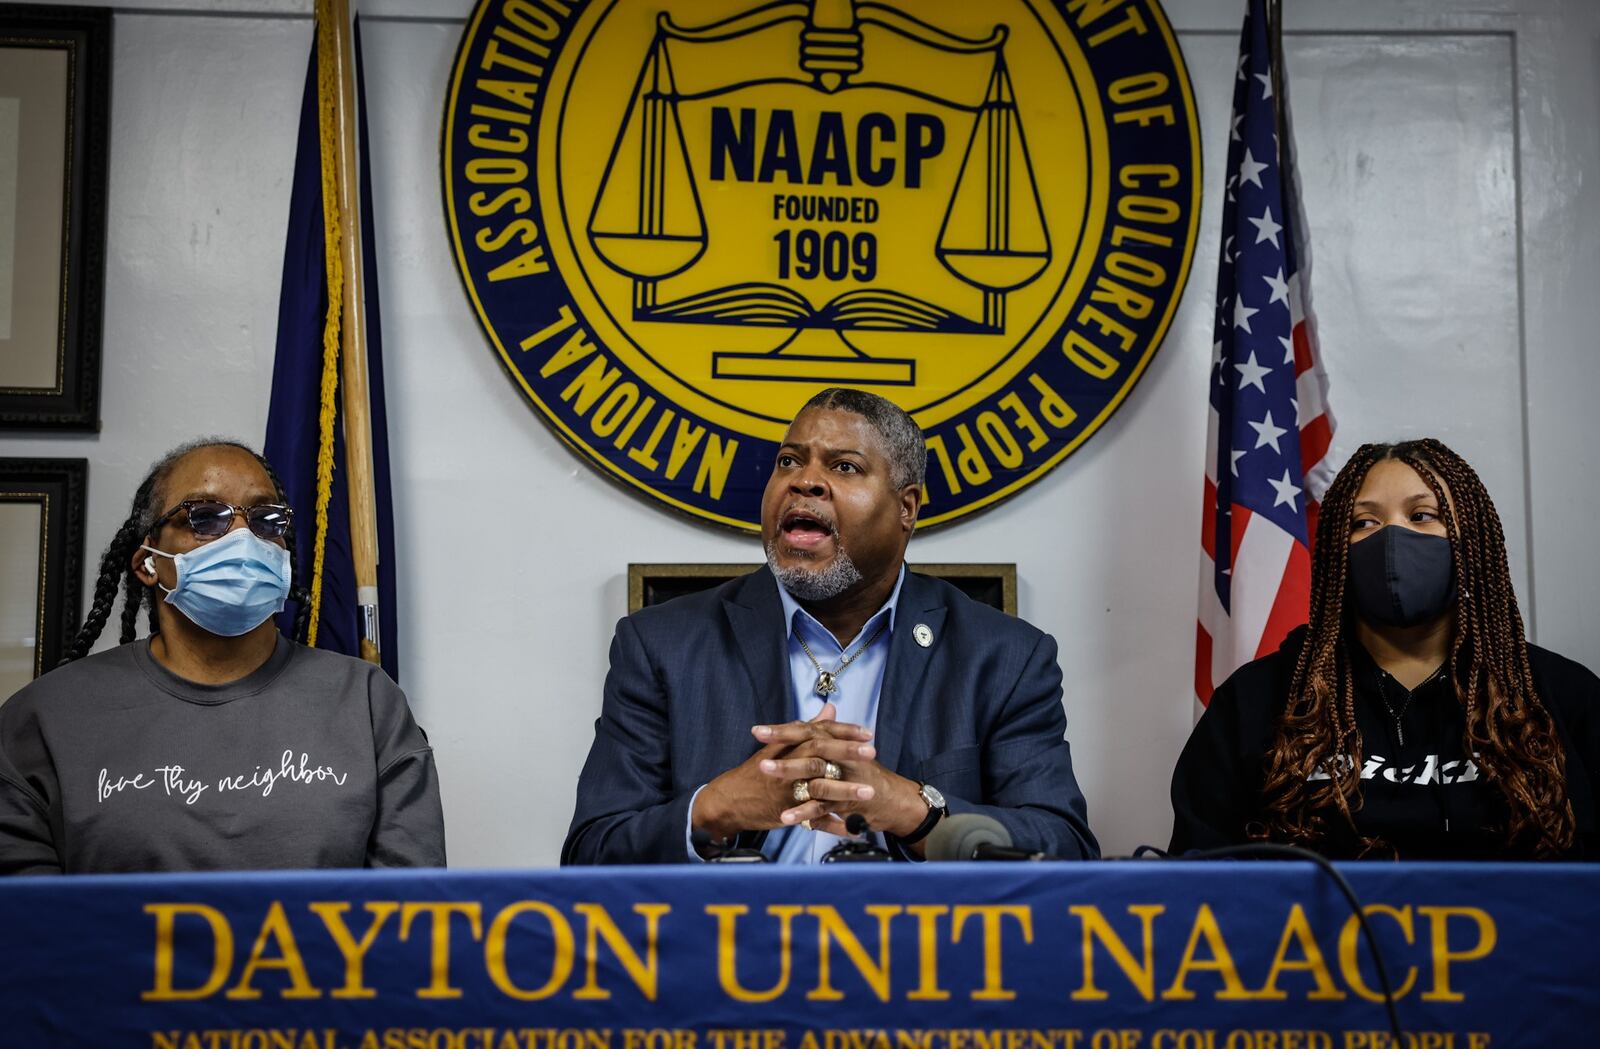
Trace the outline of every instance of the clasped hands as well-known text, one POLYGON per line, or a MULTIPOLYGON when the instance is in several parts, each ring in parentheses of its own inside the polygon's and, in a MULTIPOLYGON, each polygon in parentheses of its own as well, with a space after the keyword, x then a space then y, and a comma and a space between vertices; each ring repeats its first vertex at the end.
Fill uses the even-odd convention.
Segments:
POLYGON ((843 821, 852 813, 860 813, 873 830, 905 835, 916 829, 928 811, 915 784, 878 764, 869 729, 837 720, 835 707, 830 701, 813 720, 751 727, 753 736, 764 745, 741 764, 711 780, 697 797, 690 822, 716 839, 730 839, 738 832, 801 824, 842 837, 850 837, 843 821), (796 803, 795 784, 806 782, 809 800, 796 803), (840 766, 841 778, 826 779, 827 762, 840 766))

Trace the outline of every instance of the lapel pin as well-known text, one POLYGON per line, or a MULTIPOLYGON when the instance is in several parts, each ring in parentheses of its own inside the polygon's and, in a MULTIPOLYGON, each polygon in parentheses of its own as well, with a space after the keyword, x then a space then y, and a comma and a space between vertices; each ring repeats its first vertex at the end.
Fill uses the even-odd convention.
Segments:
POLYGON ((919 646, 926 648, 931 646, 933 639, 933 633, 930 627, 922 623, 915 625, 912 632, 914 639, 919 646))

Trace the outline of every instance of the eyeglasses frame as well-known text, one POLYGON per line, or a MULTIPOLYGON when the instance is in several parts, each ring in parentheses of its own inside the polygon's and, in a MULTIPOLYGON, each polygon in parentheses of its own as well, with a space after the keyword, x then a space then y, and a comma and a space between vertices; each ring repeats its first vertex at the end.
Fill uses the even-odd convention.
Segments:
MULTIPOLYGON (((222 500, 194 499, 184 500, 164 513, 153 522, 146 534, 147 538, 155 536, 165 524, 181 512, 188 513, 193 507, 201 505, 213 505, 225 507, 233 514, 242 516, 246 523, 246 527, 250 528, 249 512, 262 507, 269 507, 281 511, 287 519, 283 535, 268 537, 261 536, 250 529, 257 537, 267 541, 284 538, 292 524, 294 509, 286 504, 265 502, 246 507, 226 503, 222 500)), ((204 536, 194 529, 192 522, 185 521, 194 537, 203 543, 221 538, 232 530, 231 517, 227 529, 216 536, 204 536)))

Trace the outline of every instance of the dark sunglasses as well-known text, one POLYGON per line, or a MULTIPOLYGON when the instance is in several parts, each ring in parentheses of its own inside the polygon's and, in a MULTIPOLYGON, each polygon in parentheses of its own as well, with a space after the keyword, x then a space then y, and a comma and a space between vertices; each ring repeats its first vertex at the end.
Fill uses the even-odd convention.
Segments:
POLYGON ((187 522, 197 539, 215 539, 225 534, 231 529, 235 513, 242 513, 250 531, 260 538, 266 540, 282 539, 290 526, 293 512, 287 505, 263 503, 248 507, 241 507, 211 500, 185 500, 158 518, 151 527, 148 534, 154 535, 169 521, 181 513, 186 515, 187 522))

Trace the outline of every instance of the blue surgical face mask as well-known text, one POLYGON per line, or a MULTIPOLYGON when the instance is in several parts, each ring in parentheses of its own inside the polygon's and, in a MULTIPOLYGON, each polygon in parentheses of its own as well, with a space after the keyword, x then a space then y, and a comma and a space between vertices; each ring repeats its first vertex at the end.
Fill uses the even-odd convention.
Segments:
MULTIPOLYGON (((244 527, 189 551, 175 555, 145 545, 140 548, 153 554, 173 559, 177 572, 177 585, 170 589, 162 586, 168 602, 205 631, 222 636, 240 636, 252 630, 283 609, 290 587, 289 550, 258 538, 244 527)), ((144 567, 153 572, 153 559, 146 558, 144 567)))

